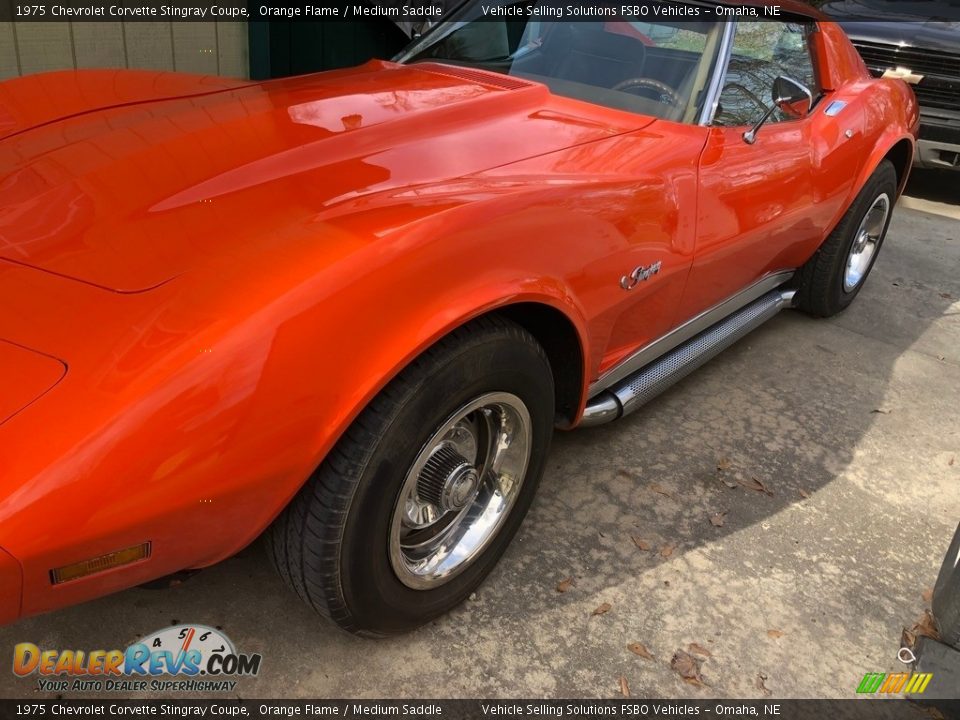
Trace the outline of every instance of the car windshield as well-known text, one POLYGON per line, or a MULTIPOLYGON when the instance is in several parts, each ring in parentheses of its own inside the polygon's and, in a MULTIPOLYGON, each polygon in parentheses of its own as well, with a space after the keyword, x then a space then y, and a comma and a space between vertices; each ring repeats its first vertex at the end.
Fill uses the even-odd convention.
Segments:
POLYGON ((664 16, 654 22, 633 22, 616 18, 573 22, 553 20, 563 5, 555 0, 528 0, 521 2, 469 3, 396 57, 401 62, 435 61, 475 67, 545 83, 554 94, 610 107, 676 121, 697 123, 721 45, 722 23, 715 21, 686 21, 672 23, 664 16))

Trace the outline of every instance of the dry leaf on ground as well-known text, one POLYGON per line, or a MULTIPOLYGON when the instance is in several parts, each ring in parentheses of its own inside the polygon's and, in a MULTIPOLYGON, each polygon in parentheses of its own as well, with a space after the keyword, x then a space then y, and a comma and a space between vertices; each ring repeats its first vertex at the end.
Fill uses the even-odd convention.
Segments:
POLYGON ((676 546, 672 544, 669 544, 662 547, 659 554, 664 558, 669 558, 673 553, 676 548, 676 546))
POLYGON ((766 687, 765 682, 768 679, 767 676, 762 673, 758 673, 755 684, 756 688, 768 696, 772 694, 770 690, 766 687))
POLYGON ((936 621, 929 610, 925 610, 923 614, 910 630, 914 635, 928 637, 934 640, 940 640, 938 628, 936 621))
POLYGON ((662 486, 656 483, 650 483, 648 486, 650 490, 656 493, 675 499, 676 495, 662 486))
POLYGON ((612 607, 610 603, 604 602, 592 611, 591 615, 595 616, 602 615, 608 612, 612 607))
POLYGON ((711 524, 716 527, 721 527, 724 525, 727 512, 718 512, 711 515, 710 520, 711 524))
POLYGON ((783 637, 785 633, 783 631, 776 629, 768 629, 767 634, 770 638, 777 639, 783 637))
POLYGON ((649 660, 654 660, 654 657, 643 643, 635 642, 627 645, 627 649, 634 654, 649 660))
POLYGON ((805 490, 800 488, 799 492, 800 496, 805 499, 808 499, 812 496, 805 490))
POLYGON ((575 586, 575 581, 571 576, 557 583, 556 590, 559 593, 565 593, 570 589, 575 586))
POLYGON ((619 685, 622 696, 626 697, 630 697, 630 691, 629 686, 627 680, 624 676, 620 676, 619 681, 619 685))
POLYGON ((706 685, 701 675, 700 670, 701 661, 696 658, 692 655, 682 650, 677 650, 673 656, 670 665, 672 669, 680 675, 683 680, 689 684, 702 687, 706 685))
POLYGON ((649 551, 651 547, 650 543, 644 539, 639 537, 635 535, 631 535, 631 538, 636 547, 643 551, 649 551))
POLYGON ((915 634, 905 628, 904 628, 902 632, 901 639, 901 648, 906 647, 911 649, 915 646, 916 640, 915 634))
POLYGON ((941 298, 950 300, 955 299, 952 295, 951 293, 940 293, 941 298))
POLYGON ((928 588, 922 592, 922 599, 929 604, 932 600, 933 594, 933 588, 928 588))
POLYGON ((717 462, 716 469, 719 471, 724 471, 728 470, 732 467, 732 463, 729 458, 723 457, 717 462))
POLYGON ((951 456, 950 460, 948 462, 948 466, 953 466, 955 461, 955 456, 951 456))
POLYGON ((882 408, 878 408, 871 411, 872 414, 883 414, 887 415, 893 412, 889 409, 882 408))
POLYGON ((769 496, 773 496, 773 492, 760 480, 752 476, 749 480, 740 480, 739 484, 746 488, 753 491, 763 493, 769 496))
POLYGON ((712 653, 706 648, 694 642, 688 645, 688 649, 691 653, 705 657, 712 657, 712 653))

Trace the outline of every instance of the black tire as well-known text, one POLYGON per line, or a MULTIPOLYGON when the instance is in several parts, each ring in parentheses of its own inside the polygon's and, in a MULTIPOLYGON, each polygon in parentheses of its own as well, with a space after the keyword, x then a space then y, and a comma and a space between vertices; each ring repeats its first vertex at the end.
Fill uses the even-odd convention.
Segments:
POLYGON ((797 307, 816 317, 829 317, 837 314, 849 306, 860 291, 875 263, 887 231, 896 198, 897 176, 895 168, 889 160, 883 160, 868 180, 837 226, 813 256, 798 272, 798 291, 795 300, 797 307), (889 211, 879 241, 861 281, 851 289, 844 289, 844 278, 848 257, 863 219, 876 200, 885 193, 889 199, 889 211))
POLYGON ((458 329, 424 353, 388 385, 356 419, 296 497, 267 532, 268 552, 278 572, 305 602, 347 631, 366 636, 386 636, 409 631, 449 611, 472 593, 493 568, 522 522, 543 472, 554 423, 554 382, 548 358, 536 340, 524 329, 498 316, 487 316, 458 329), (522 400, 530 415, 530 459, 515 502, 490 542, 462 572, 435 588, 415 590, 400 581, 393 569, 388 550, 389 535, 397 500, 409 468, 432 434, 463 404, 491 392, 511 393, 522 400))
POLYGON ((942 641, 960 650, 960 526, 958 526, 941 568, 934 589, 932 604, 933 613, 938 623, 942 641))

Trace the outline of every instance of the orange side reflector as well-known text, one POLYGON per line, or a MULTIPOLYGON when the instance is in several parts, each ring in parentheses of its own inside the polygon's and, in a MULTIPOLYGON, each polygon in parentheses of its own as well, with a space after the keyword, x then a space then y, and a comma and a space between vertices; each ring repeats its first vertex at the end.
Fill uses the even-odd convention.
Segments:
POLYGON ((151 553, 151 543, 147 542, 142 544, 115 551, 105 555, 50 570, 50 576, 53 584, 59 584, 108 570, 112 568, 129 564, 149 557, 151 553))

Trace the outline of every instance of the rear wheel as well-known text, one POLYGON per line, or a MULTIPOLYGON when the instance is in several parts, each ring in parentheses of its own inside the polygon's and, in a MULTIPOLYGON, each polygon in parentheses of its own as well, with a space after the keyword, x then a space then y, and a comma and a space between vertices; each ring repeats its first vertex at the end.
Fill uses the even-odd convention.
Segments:
POLYGON ((267 534, 271 557, 281 576, 308 604, 349 631, 369 635, 388 635, 410 630, 450 610, 469 595, 491 571, 518 528, 530 504, 543 470, 554 421, 554 390, 550 365, 540 345, 522 328, 497 317, 486 317, 461 328, 431 348, 385 388, 364 410, 267 534))
POLYGON ((800 270, 796 305, 814 316, 827 317, 837 314, 850 305, 863 286, 876 261, 887 231, 896 197, 897 177, 893 163, 884 159, 869 179, 838 225, 815 254, 800 270))

